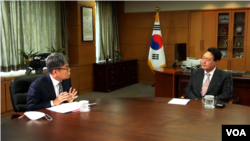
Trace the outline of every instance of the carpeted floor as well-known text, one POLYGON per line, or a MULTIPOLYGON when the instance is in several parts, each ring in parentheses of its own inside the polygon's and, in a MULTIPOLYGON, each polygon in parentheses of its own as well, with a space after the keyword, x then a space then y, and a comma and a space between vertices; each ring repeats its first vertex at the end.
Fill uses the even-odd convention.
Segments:
MULTIPOLYGON (((150 86, 153 84, 143 83, 138 83, 133 85, 107 93, 99 92, 90 92, 85 94, 79 95, 79 96, 76 100, 76 101, 85 100, 91 100, 98 99, 109 98, 126 97, 154 97, 155 95, 155 91, 154 87, 150 86)), ((10 120, 11 115, 7 116, 5 116, 1 118, 1 124, 10 120)))

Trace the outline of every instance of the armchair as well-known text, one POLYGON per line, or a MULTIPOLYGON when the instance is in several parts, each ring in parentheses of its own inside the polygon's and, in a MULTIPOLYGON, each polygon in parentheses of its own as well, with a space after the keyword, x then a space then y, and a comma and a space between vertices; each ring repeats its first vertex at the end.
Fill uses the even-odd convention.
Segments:
POLYGON ((12 104, 14 111, 11 118, 12 119, 21 115, 23 115, 23 112, 25 112, 27 108, 27 93, 29 89, 30 84, 35 80, 40 77, 44 75, 42 74, 36 74, 34 75, 27 75, 13 78, 9 86, 11 99, 12 104))

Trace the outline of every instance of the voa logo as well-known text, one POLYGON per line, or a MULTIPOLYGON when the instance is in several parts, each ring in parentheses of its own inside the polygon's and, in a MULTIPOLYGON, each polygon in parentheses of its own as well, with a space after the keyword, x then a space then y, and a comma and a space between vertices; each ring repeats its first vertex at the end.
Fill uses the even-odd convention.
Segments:
POLYGON ((239 130, 237 129, 226 129, 227 135, 229 136, 233 135, 234 136, 246 136, 246 133, 244 129, 239 130))

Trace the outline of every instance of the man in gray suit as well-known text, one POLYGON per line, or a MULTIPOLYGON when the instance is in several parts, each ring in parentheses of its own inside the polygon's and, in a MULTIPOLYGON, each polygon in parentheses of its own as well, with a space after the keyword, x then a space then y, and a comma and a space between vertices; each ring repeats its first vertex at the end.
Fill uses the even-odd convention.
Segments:
POLYGON ((231 76, 230 72, 220 70, 216 68, 220 60, 222 55, 220 51, 221 50, 216 49, 218 48, 210 47, 204 54, 202 58, 201 64, 201 68, 192 71, 191 76, 185 91, 186 97, 186 98, 195 99, 201 99, 206 95, 213 95, 218 98, 218 101, 228 102, 232 97, 231 86, 231 76))

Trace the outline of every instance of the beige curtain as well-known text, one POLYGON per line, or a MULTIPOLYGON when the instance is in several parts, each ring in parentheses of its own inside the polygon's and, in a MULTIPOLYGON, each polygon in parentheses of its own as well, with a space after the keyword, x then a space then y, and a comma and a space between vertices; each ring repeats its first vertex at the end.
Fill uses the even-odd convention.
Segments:
POLYGON ((59 48, 63 47, 62 42, 61 10, 61 2, 57 1, 1 1, 1 12, 0 16, 1 20, 1 34, 2 36, 0 40, 1 44, 1 72, 8 72, 14 70, 24 69, 24 57, 18 55, 18 49, 22 49, 26 52, 30 52, 31 50, 42 53, 48 52, 46 47, 52 47, 59 48))
POLYGON ((118 49, 119 49, 119 43, 118 24, 117 15, 116 2, 110 1, 96 1, 96 35, 97 57, 97 61, 106 59, 107 58, 113 59, 114 57, 114 51, 118 49))

